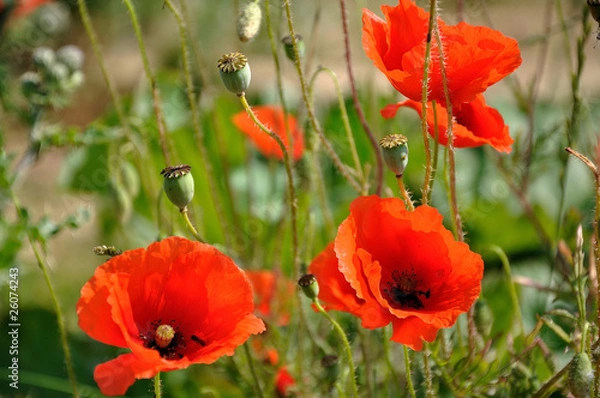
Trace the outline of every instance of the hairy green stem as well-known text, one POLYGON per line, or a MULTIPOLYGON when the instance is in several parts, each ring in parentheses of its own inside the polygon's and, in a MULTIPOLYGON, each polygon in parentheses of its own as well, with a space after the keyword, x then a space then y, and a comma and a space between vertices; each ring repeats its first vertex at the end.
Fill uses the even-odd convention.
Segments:
POLYGON ((411 362, 409 352, 407 347, 403 345, 404 358, 405 362, 405 375, 407 383, 407 387, 411 398, 416 398, 416 394, 413 383, 412 379, 411 362))
POLYGON ((199 234, 197 230, 192 223, 190 219, 188 213, 188 209, 186 205, 181 211, 182 216, 187 227, 191 232, 194 237, 199 241, 203 243, 207 243, 206 242, 199 234))
POLYGON ((352 353, 352 350, 346 334, 338 322, 333 319, 325 309, 321 305, 317 298, 312 300, 315 307, 332 325, 342 341, 343 348, 347 358, 350 373, 352 389, 353 396, 356 398, 358 397, 358 390, 356 378, 355 366, 352 353))
POLYGON ((325 72, 331 77, 335 87, 342 121, 346 134, 353 160, 355 169, 360 179, 363 189, 362 195, 367 195, 366 186, 367 182, 361 164, 356 145, 353 135, 347 111, 339 81, 334 71, 328 68, 320 66, 315 72, 311 78, 309 85, 309 97, 311 102, 313 102, 314 94, 314 87, 316 80, 320 73, 325 72))
POLYGON ((362 189, 356 181, 348 172, 345 166, 326 138, 322 129, 317 119, 311 102, 309 98, 308 87, 302 68, 301 62, 298 51, 298 45, 294 26, 291 14, 291 9, 290 0, 284 0, 284 4, 288 27, 295 55, 295 60, 294 62, 300 81, 303 98, 307 111, 308 117, 312 127, 323 144, 326 152, 339 172, 348 182, 356 192, 360 193, 362 189))
POLYGON ((134 5, 131 0, 123 0, 123 2, 127 8, 134 31, 137 39, 138 45, 142 59, 143 66, 150 85, 153 101, 153 109, 155 114, 160 144, 164 159, 167 165, 171 164, 170 157, 170 153, 166 136, 166 126, 161 106, 159 92, 156 79, 151 69, 149 60, 147 55, 146 48, 134 5))
POLYGON ((256 369, 255 365, 254 360, 250 352, 249 345, 246 341, 243 345, 244 352, 251 372, 254 384, 258 397, 264 397, 264 394, 262 390, 256 369))
POLYGON ((298 236, 297 219, 297 205, 296 196, 293 178, 292 163, 287 149, 281 138, 276 134, 270 130, 259 120, 249 104, 244 93, 242 93, 239 97, 243 107, 254 122, 260 129, 276 141, 283 154, 283 159, 287 175, 288 183, 288 198, 291 217, 292 240, 293 256, 293 276, 295 280, 298 280, 300 275, 299 264, 298 236))
POLYGON ((159 372, 155 375, 154 380, 154 398, 161 398, 162 396, 162 390, 160 372, 159 372))
POLYGON ((366 119, 358 97, 354 75, 352 67, 347 13, 345 0, 340 0, 345 49, 345 57, 351 89, 354 106, 364 131, 375 154, 376 160, 376 194, 381 196, 383 181, 383 157, 377 141, 366 119))

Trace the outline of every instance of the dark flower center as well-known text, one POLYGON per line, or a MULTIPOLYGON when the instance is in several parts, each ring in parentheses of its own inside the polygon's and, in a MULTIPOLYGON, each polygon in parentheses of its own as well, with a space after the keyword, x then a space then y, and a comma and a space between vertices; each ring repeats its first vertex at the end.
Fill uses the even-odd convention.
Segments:
MULTIPOLYGON (((170 360, 178 360, 183 358, 187 345, 185 335, 180 331, 175 319, 168 322, 163 322, 161 318, 152 322, 150 330, 144 333, 140 333, 140 338, 143 342, 146 348, 154 349, 159 352, 161 357, 170 360)), ((188 338, 199 347, 206 347, 206 342, 197 336, 193 335, 188 338)))
POLYGON ((405 270, 401 273, 397 270, 392 271, 392 281, 385 282, 388 287, 382 289, 387 300, 393 308, 400 309, 408 308, 415 309, 420 309, 424 307, 421 296, 428 300, 430 296, 430 288, 426 291, 416 289, 417 285, 422 282, 417 277, 415 272, 411 268, 410 272, 405 270))

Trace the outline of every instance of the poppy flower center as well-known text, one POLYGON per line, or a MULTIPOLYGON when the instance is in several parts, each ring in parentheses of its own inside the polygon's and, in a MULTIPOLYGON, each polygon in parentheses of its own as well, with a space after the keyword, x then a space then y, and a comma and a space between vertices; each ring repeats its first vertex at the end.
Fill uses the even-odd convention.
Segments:
POLYGON ((186 345, 184 336, 179 329, 174 320, 172 320, 168 323, 163 323, 160 319, 152 322, 150 330, 145 333, 141 333, 140 336, 146 348, 155 349, 160 353, 161 357, 170 360, 177 360, 183 358, 186 345))
POLYGON ((410 272, 405 270, 400 273, 398 270, 394 270, 391 276, 393 281, 387 281, 386 283, 387 287, 382 289, 386 299, 393 308, 400 309, 408 308, 415 309, 420 309, 424 307, 422 300, 422 297, 429 300, 430 294, 430 289, 426 290, 418 290, 417 287, 421 282, 417 277, 416 273, 412 269, 410 272))

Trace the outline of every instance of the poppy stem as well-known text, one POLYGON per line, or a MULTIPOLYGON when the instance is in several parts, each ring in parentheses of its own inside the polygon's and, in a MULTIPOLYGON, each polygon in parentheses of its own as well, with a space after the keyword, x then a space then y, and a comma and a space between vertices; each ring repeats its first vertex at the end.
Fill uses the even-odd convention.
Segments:
POLYGON ((406 190, 405 185, 404 186, 402 175, 397 175, 396 177, 399 189, 404 201, 406 206, 407 206, 410 211, 414 211, 415 209, 410 193, 406 190))
POLYGON ((292 165, 288 151, 280 137, 269 129, 259 120, 249 104, 244 93, 238 96, 242 105, 255 124, 264 132, 272 138, 277 143, 283 154, 283 159, 286 171, 288 183, 288 198, 291 217, 292 238, 293 260, 293 276, 295 280, 299 279, 300 270, 299 269, 298 231, 297 224, 297 207, 296 194, 293 180, 292 165))
POLYGON ((206 241, 201 237, 189 218, 187 205, 181 211, 182 216, 188 229, 190 230, 192 234, 199 242, 206 243, 206 241))
MULTIPOLYGON (((464 241, 464 235, 461 218, 458 207, 456 192, 456 172, 455 151, 453 141, 453 112, 448 83, 448 79, 445 64, 445 57, 443 45, 438 26, 436 21, 434 32, 438 50, 440 67, 441 78, 447 114, 448 125, 447 130, 447 139, 449 174, 450 196, 450 206, 453 218, 453 223, 455 227, 456 238, 460 241, 464 241)), ((431 5, 430 14, 436 18, 437 12, 437 0, 431 0, 431 5)))
POLYGON ((254 361, 250 352, 250 350, 247 342, 246 341, 243 345, 244 349, 244 352, 247 359, 248 365, 250 369, 256 390, 257 393, 259 397, 263 398, 264 396, 256 371, 254 361))
POLYGON ((309 92, 307 83, 302 69, 301 60, 298 53, 298 47, 297 40, 291 13, 290 0, 284 0, 284 4, 289 31, 295 56, 294 62, 300 82, 304 102, 306 106, 307 114, 312 127, 323 144, 325 151, 335 166, 338 171, 348 182, 356 192, 361 193, 363 189, 354 178, 347 170, 347 169, 327 139, 315 115, 312 103, 309 98, 309 92))
POLYGON ((408 349, 406 346, 403 346, 404 355, 405 363, 405 369, 407 385, 409 392, 411 398, 416 398, 416 394, 412 380, 412 376, 411 365, 410 357, 408 349))
POLYGON ((358 97, 354 75, 352 67, 348 23, 346 4, 346 0, 340 0, 345 49, 345 54, 346 62, 351 89, 353 101, 356 113, 371 145, 376 157, 377 172, 376 173, 376 194, 381 196, 383 181, 383 158, 376 139, 366 119, 358 97))
POLYGON ((128 12, 137 40, 143 65, 151 90, 153 101, 153 109, 155 114, 160 144, 164 159, 166 164, 171 164, 170 159, 170 152, 166 136, 166 125, 161 106, 161 101, 156 79, 155 75, 153 74, 147 54, 140 25, 137 16, 135 8, 131 0, 123 0, 128 12))
POLYGON ((351 347, 345 332, 344 331, 337 321, 334 320, 325 310, 321 305, 317 298, 314 298, 312 301, 315 306, 320 313, 327 318, 330 323, 331 323, 341 339, 343 344, 345 353, 347 357, 352 385, 352 389, 353 397, 358 398, 358 389, 356 379, 355 365, 354 364, 351 347))
POLYGON ((425 174, 422 189, 422 197, 421 202, 423 205, 427 205, 429 199, 430 183, 432 176, 432 158, 430 144, 428 135, 427 114, 428 91, 429 75, 429 70, 431 62, 431 41, 435 14, 433 10, 435 6, 435 0, 431 0, 431 7, 425 46, 424 64, 422 86, 421 104, 423 110, 421 116, 421 128, 423 136, 426 161, 425 174))
POLYGON ((157 398, 161 398, 162 394, 160 372, 159 372, 155 375, 154 380, 154 397, 157 398))
MULTIPOLYGON (((58 299, 48 271, 48 266, 36 246, 35 240, 30 231, 30 229, 26 229, 28 239, 38 265, 42 273, 49 291, 51 299, 56 315, 62 349, 64 354, 64 358, 68 376, 71 386, 73 397, 78 398, 79 394, 77 388, 77 383, 70 351, 67 338, 67 333, 62 313, 58 299)), ((22 209, 16 197, 13 192, 11 192, 14 205, 18 216, 21 220, 21 222, 27 222, 24 218, 24 213, 25 209, 22 209)))
MULTIPOLYGON (((226 244, 228 243, 229 235, 226 231, 232 230, 226 225, 226 214, 223 209, 222 202, 217 195, 219 191, 212 165, 210 161, 209 152, 205 144, 204 136, 199 116, 198 105, 199 100, 196 96, 191 70, 191 64, 189 50, 187 43, 189 36, 187 25, 180 11, 176 9, 171 0, 165 0, 164 3, 173 15, 177 23, 179 31, 180 47, 183 69, 183 73, 185 78, 186 92, 192 118, 192 122, 195 135, 195 139, 206 175, 213 202, 220 222, 226 244)), ((232 212, 232 216, 235 220, 235 212, 232 212)), ((227 191, 228 195, 231 192, 227 191)))
POLYGON ((363 195, 367 195, 366 188, 366 178, 361 164, 349 119, 344 99, 338 79, 334 71, 326 67, 319 66, 311 78, 309 85, 309 95, 312 103, 313 100, 314 86, 317 78, 321 72, 327 73, 331 78, 335 86, 342 121, 346 134, 353 160, 355 169, 363 187, 363 195))

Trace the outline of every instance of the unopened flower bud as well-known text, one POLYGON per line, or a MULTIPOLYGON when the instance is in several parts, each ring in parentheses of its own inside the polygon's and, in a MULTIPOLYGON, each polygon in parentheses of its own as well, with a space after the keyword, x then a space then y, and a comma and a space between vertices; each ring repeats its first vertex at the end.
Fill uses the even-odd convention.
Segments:
POLYGON ((243 42, 247 42, 253 39, 259 31, 262 18, 262 12, 258 1, 252 1, 245 5, 241 10, 238 19, 238 33, 239 39, 243 42))
POLYGON ((163 188, 170 201, 182 211, 186 208, 193 198, 194 194, 194 181, 190 171, 191 171, 191 166, 182 163, 181 165, 171 166, 162 170, 160 174, 164 176, 163 188))
POLYGON ((388 168, 398 177, 402 176, 408 162, 408 150, 407 139, 405 136, 398 134, 392 134, 386 136, 379 141, 379 144, 383 151, 383 157, 388 168))
POLYGON ((72 73, 81 69, 83 65, 84 61, 84 55, 82 51, 77 46, 73 45, 68 45, 59 49, 56 54, 57 60, 66 66, 69 70, 72 73))
MULTIPOLYGON (((296 54, 294 50, 293 41, 292 36, 285 36, 281 41, 283 44, 286 55, 291 61, 295 62, 296 58, 296 54)), ((295 35, 297 49, 299 58, 301 61, 304 57, 305 53, 305 44, 302 36, 298 34, 295 35)))
POLYGON ((33 52, 33 64, 37 67, 39 71, 44 72, 48 71, 56 62, 56 56, 53 50, 47 47, 37 47, 33 52))
POLYGON ((233 53, 225 54, 218 60, 218 66, 221 78, 226 88, 231 92, 239 96, 243 94, 250 84, 251 78, 251 70, 246 56, 241 53, 235 52, 233 53))
POLYGON ((318 296, 319 290, 319 286, 316 277, 312 274, 308 274, 303 276, 299 279, 298 284, 302 289, 304 293, 309 299, 314 300, 318 296))
POLYGON ((69 75, 69 70, 67 66, 61 63, 54 63, 47 71, 47 76, 50 81, 61 83, 67 83, 69 75))
POLYGON ((594 378, 594 374, 589 357, 584 351, 575 355, 570 365, 568 375, 568 384, 570 392, 574 397, 579 398, 589 397, 593 384, 594 378))

